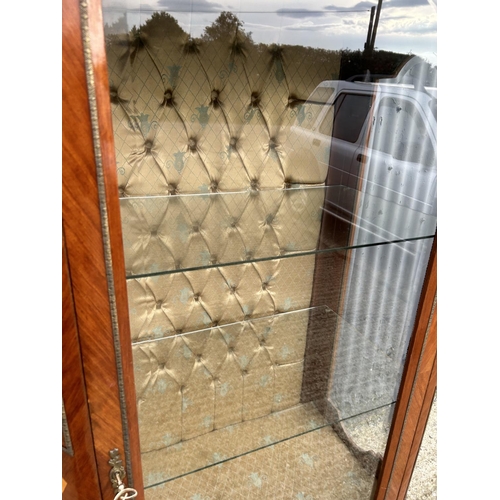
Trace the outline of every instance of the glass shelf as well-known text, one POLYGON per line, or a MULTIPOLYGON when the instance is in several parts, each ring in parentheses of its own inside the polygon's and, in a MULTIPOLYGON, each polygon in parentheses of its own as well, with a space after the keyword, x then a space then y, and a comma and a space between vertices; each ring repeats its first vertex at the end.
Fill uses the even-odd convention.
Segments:
POLYGON ((282 258, 430 238, 435 235, 436 215, 432 206, 395 196, 391 201, 343 185, 331 186, 294 186, 286 189, 237 192, 120 198, 127 279, 137 278, 282 258))
MULTIPOLYGON (((220 326, 151 341, 138 341, 133 344, 141 438, 141 448, 146 487, 157 485, 284 441, 346 421, 354 421, 355 414, 343 419, 332 400, 332 371, 335 361, 335 335, 339 328, 346 329, 345 321, 327 307, 314 307, 220 326)), ((370 422, 369 412, 362 411, 356 423, 357 433, 362 435, 363 422, 370 422)), ((373 409, 374 415, 381 411, 378 407, 373 409)), ((350 335, 356 335, 355 329, 351 327, 350 335)), ((343 384, 342 377, 337 382, 343 384)))

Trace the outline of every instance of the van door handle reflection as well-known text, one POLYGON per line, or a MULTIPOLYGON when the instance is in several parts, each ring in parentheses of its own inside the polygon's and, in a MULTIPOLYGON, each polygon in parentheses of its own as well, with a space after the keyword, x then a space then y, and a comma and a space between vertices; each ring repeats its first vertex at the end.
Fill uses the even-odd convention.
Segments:
POLYGON ((360 153, 359 155, 358 153, 356 160, 359 162, 366 162, 368 160, 368 156, 365 155, 360 153))

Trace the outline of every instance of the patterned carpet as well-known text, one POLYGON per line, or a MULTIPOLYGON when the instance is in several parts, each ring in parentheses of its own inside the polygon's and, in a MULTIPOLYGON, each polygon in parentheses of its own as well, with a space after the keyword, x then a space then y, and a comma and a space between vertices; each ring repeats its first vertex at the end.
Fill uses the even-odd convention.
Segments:
POLYGON ((229 461, 146 490, 146 500, 207 500, 266 499, 287 500, 291 499, 304 500, 368 500, 374 480, 360 466, 348 450, 337 437, 330 427, 326 427, 229 461))
MULTIPOLYGON (((227 500, 231 499, 332 500, 369 500, 374 480, 358 463, 332 430, 327 426, 202 470, 146 489, 146 500, 227 500)), ((432 500, 437 498, 437 396, 431 412, 406 500, 432 500)), ((392 408, 388 407, 368 416, 364 421, 348 422, 344 427, 358 445, 382 452, 387 436, 392 408)))

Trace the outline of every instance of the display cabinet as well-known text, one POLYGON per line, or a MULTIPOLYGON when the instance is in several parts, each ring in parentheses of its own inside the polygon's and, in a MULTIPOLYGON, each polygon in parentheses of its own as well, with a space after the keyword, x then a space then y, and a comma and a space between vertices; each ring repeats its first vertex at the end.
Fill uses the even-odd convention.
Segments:
MULTIPOLYGON (((100 498, 193 499, 218 498, 389 499, 404 498, 436 386, 436 92, 431 65, 408 57, 375 84, 366 76, 345 78, 342 51, 289 42, 245 29, 244 16, 251 26, 281 18, 286 8, 241 6, 238 11, 198 12, 191 3, 154 13, 135 5, 64 0, 63 5, 63 345, 63 476, 67 485, 62 498, 100 498)), ((320 11, 333 27, 335 14, 320 11)))

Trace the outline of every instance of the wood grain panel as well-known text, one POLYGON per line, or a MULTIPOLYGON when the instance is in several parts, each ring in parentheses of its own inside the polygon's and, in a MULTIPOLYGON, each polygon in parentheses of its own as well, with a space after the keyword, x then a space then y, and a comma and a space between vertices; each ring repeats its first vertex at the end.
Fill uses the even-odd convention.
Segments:
POLYGON ((385 455, 380 472, 374 496, 375 500, 401 500, 405 498, 431 408, 437 382, 437 308, 436 304, 437 284, 437 235, 433 243, 421 298, 417 312, 414 333, 410 342, 401 384, 385 455))
MULTIPOLYGON (((408 450, 408 458, 404 471, 402 471, 402 467, 394 473, 393 478, 394 484, 400 483, 398 495, 397 499, 404 500, 408 489, 410 485, 411 479, 425 432, 430 411, 426 410, 432 407, 437 385, 437 358, 435 358, 427 387, 423 395, 415 400, 414 405, 420 404, 420 411, 418 414, 418 419, 413 426, 414 437, 408 450)), ((417 413, 418 410, 409 410, 410 414, 417 413)), ((437 311, 434 316, 437 320, 437 311)), ((430 327, 435 329, 435 326, 430 327)))
POLYGON ((133 473, 133 481, 129 481, 129 485, 139 490, 143 490, 143 485, 138 422, 130 328, 125 266, 117 173, 112 116, 109 92, 109 84, 102 14, 101 0, 93 0, 88 3, 88 10, 90 34, 90 44, 94 78, 96 105, 98 116, 101 159, 105 189, 109 237, 111 252, 117 320, 119 327, 119 331, 121 350, 121 361, 123 370, 125 395, 127 400, 126 413, 128 428, 129 449, 133 473))
POLYGON ((62 393, 73 452, 73 457, 62 451, 62 474, 63 480, 66 484, 62 496, 62 500, 75 500, 93 498, 101 498, 93 445, 89 414, 80 353, 78 335, 65 247, 63 242, 62 282, 62 393))
MULTIPOLYGON (((66 240, 87 390, 98 470, 103 498, 114 498, 109 478, 109 449, 119 448, 123 456, 124 445, 120 399, 113 333, 114 312, 110 300, 106 266, 106 257, 103 245, 103 230, 99 200, 99 193, 91 121, 80 20, 80 6, 78 0, 63 0, 63 224, 66 240)), ((125 277, 118 271, 115 279, 117 318, 121 337, 128 338, 128 343, 123 341, 124 370, 129 392, 127 399, 133 425, 135 403, 130 358, 131 352, 126 296, 123 292, 125 277), (124 283, 116 286, 121 278, 124 283)), ((134 485, 138 490, 142 490, 140 463, 133 463, 134 485)), ((120 267, 120 246, 117 254, 113 252, 115 269, 120 267)), ((95 20, 89 19, 93 34, 100 29, 95 20)), ((90 3, 88 11, 100 10, 100 5, 90 3)), ((105 77, 101 68, 97 76, 101 80, 105 77)), ((120 225, 113 218, 109 224, 120 225)), ((110 133, 103 135, 106 142, 110 133)), ((138 454, 138 445, 133 453, 138 454)), ((113 245, 117 247, 115 236, 113 245)))

